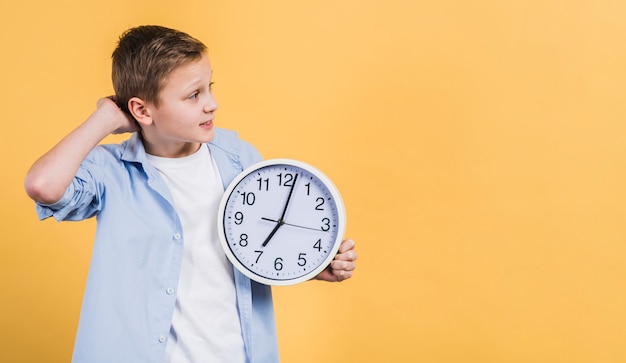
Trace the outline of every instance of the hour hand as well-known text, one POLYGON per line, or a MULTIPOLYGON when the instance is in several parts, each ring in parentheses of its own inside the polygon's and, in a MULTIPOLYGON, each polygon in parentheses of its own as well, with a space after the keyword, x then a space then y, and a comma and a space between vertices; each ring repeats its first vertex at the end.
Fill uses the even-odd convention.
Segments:
POLYGON ((263 219, 272 221, 277 223, 273 230, 272 230, 268 236, 262 244, 262 247, 264 247, 268 244, 270 240, 274 235, 277 231, 284 223, 281 219, 281 221, 274 221, 269 219, 263 218, 263 219))

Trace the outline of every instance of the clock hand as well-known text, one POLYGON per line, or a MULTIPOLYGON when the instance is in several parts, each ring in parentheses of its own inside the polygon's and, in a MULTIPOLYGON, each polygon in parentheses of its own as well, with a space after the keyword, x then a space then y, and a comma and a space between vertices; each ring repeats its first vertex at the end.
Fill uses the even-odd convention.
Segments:
MULTIPOLYGON (((317 231, 321 231, 326 232, 328 231, 325 231, 320 228, 315 228, 299 225, 283 222, 282 224, 290 226, 299 228, 312 230, 317 231)), ((264 220, 278 223, 279 221, 263 217, 260 219, 264 220)))
POLYGON ((262 247, 265 247, 273 236, 277 231, 284 223, 285 222, 279 221, 275 221, 273 222, 277 222, 277 224, 262 244, 262 247))
POLYGON ((297 172, 294 177, 292 185, 282 214, 280 220, 281 222, 285 220, 284 219, 287 209, 288 206, 295 186, 298 175, 297 172))
POLYGON ((295 174, 291 188, 289 192, 288 197, 283 210, 281 217, 277 222, 277 224, 262 244, 262 247, 264 247, 268 244, 270 240, 277 231, 284 223, 284 218, 295 186, 298 175, 299 174, 295 174))

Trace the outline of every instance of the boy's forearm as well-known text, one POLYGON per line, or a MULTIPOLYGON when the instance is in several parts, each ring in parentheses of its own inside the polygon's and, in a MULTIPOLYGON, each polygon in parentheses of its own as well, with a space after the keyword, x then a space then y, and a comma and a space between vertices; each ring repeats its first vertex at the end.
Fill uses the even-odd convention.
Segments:
POLYGON ((81 163, 92 149, 107 136, 115 131, 118 127, 114 118, 108 113, 98 109, 86 120, 34 163, 28 172, 25 181, 25 189, 30 198, 38 202, 46 204, 54 203, 60 199, 73 179, 81 163))

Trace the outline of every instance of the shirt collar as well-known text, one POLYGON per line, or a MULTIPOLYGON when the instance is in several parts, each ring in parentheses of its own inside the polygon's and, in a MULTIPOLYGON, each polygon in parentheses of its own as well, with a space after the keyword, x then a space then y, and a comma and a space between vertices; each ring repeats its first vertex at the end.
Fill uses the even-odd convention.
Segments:
POLYGON ((147 159, 145 149, 140 136, 138 132, 134 132, 125 144, 121 159, 125 161, 132 162, 144 163, 147 159))

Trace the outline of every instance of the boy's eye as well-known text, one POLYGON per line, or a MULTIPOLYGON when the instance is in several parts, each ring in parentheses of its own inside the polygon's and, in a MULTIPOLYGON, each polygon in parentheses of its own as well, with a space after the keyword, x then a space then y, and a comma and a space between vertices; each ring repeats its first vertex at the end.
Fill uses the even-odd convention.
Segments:
POLYGON ((195 91, 192 95, 191 94, 189 98, 192 99, 196 99, 198 97, 199 93, 197 90, 196 93, 195 91))
POLYGON ((212 90, 213 88, 214 82, 210 82, 209 85, 209 90, 212 90))

